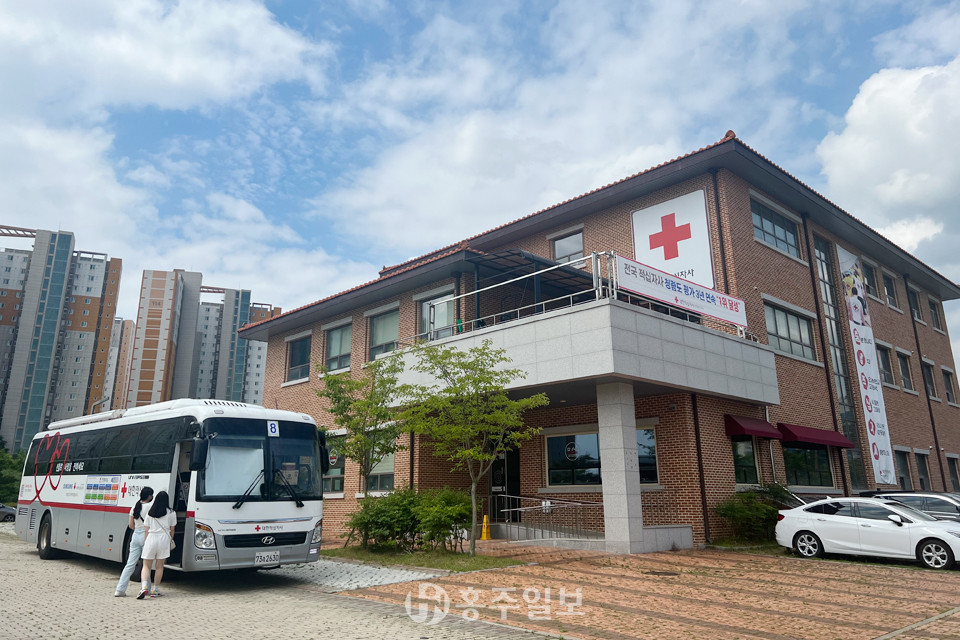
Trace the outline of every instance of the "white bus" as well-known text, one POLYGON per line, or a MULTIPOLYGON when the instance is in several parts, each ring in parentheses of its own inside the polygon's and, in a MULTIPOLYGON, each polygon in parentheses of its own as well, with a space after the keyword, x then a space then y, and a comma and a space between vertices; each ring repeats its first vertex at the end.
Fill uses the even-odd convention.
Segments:
POLYGON ((317 561, 322 533, 322 475, 329 467, 324 435, 308 415, 228 401, 183 399, 51 423, 49 430, 37 434, 32 441, 21 482, 15 526, 18 537, 36 544, 41 558, 48 559, 67 551, 117 561, 126 560, 131 532, 127 527, 128 514, 144 485, 167 492, 177 513, 176 547, 166 565, 186 572, 270 566, 317 561))

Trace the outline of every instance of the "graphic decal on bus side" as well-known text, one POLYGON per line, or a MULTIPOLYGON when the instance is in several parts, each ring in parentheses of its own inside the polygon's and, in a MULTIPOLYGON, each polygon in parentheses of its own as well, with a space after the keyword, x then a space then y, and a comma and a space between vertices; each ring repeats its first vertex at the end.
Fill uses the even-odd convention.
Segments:
POLYGON ((60 439, 62 435, 58 432, 52 435, 44 435, 40 443, 37 447, 37 451, 34 457, 34 483, 35 495, 34 499, 44 504, 40 494, 48 482, 54 492, 59 486, 64 472, 63 461, 69 452, 70 442, 69 438, 60 439), (38 484, 40 452, 43 452, 46 459, 46 453, 53 448, 49 463, 45 463, 47 468, 42 481, 38 484), (55 484, 52 475, 59 466, 59 470, 55 484))

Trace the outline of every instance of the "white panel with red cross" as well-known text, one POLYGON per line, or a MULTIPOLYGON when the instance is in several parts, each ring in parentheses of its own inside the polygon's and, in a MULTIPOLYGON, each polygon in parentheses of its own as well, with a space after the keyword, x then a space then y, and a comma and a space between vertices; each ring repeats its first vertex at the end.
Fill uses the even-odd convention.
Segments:
POLYGON ((714 289, 714 280, 711 245, 707 220, 705 191, 699 190, 659 204, 636 211, 632 215, 635 257, 637 261, 711 289, 714 289))

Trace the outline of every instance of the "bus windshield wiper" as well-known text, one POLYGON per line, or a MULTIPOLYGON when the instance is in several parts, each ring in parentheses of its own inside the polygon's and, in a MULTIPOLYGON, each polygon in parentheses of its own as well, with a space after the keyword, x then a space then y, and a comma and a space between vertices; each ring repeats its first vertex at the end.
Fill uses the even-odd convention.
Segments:
POLYGON ((295 500, 297 507, 304 507, 304 504, 301 500, 293 487, 287 480, 282 471, 277 470, 275 473, 280 479, 282 485, 290 497, 295 500))
POLYGON ((237 501, 232 508, 235 509, 239 509, 244 503, 251 494, 258 481, 264 476, 264 471, 265 470, 261 469, 256 476, 253 481, 241 497, 237 501))

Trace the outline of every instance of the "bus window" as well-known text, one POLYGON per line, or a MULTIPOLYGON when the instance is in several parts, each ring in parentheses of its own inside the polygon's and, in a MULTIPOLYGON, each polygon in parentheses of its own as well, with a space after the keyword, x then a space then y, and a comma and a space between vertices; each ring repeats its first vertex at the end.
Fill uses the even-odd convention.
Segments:
POLYGON ((77 434, 71 437, 70 468, 71 473, 94 473, 99 467, 99 455, 104 443, 104 434, 95 432, 77 434))
POLYGON ((108 431, 103 446, 99 467, 99 471, 103 473, 130 473, 132 466, 132 459, 137 437, 137 428, 123 428, 108 431))
POLYGON ((142 425, 139 429, 139 435, 136 448, 133 469, 139 472, 158 472, 169 471, 172 467, 174 444, 180 439, 183 419, 154 422, 142 425))

